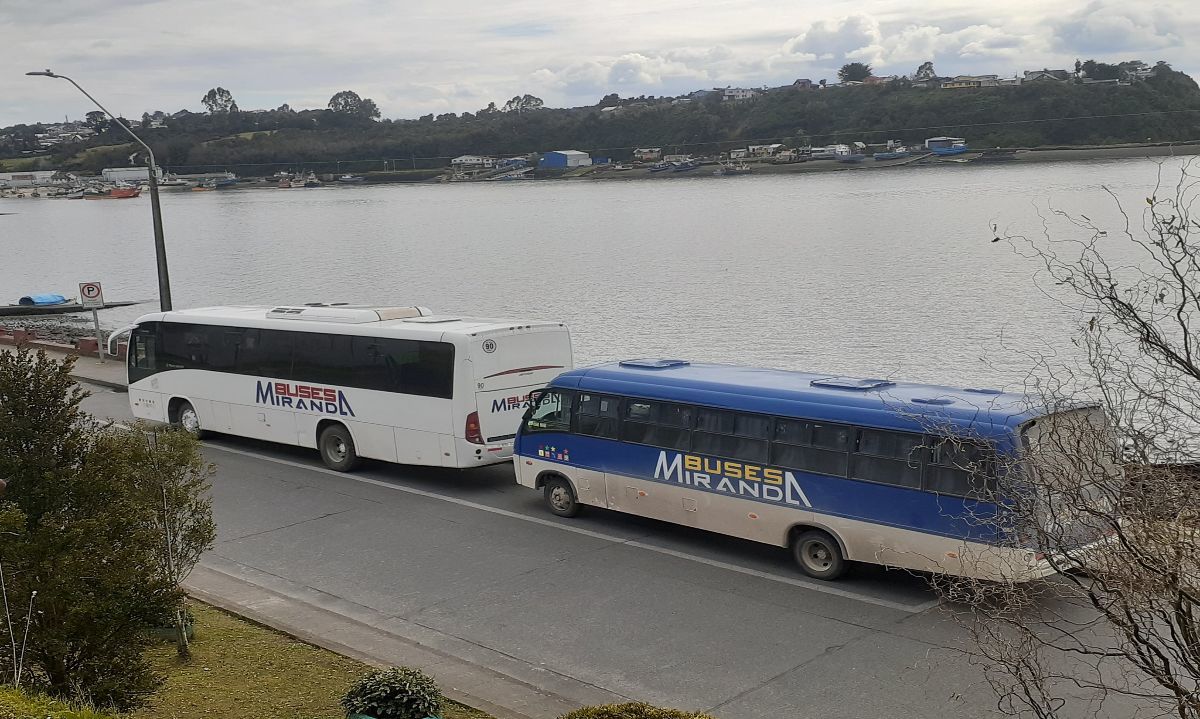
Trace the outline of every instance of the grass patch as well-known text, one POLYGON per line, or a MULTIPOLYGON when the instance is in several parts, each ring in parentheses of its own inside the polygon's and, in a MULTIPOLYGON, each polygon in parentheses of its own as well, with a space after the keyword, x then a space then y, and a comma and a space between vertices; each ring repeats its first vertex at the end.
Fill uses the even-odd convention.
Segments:
POLYGON ((115 719, 115 715, 105 714, 89 708, 77 706, 40 696, 27 693, 9 686, 0 687, 0 719, 115 719))
POLYGON ((31 156, 18 158, 0 159, 0 172, 22 172, 34 170, 38 166, 39 162, 50 157, 50 155, 42 155, 40 156, 31 156))
MULTIPOLYGON (((151 650, 151 659, 168 680, 148 707, 129 716, 133 719, 187 719, 203 717, 209 719, 344 719, 345 713, 337 704, 351 683, 371 667, 200 603, 192 603, 196 619, 191 661, 182 664, 176 657, 174 644, 165 643, 151 650)), ((444 719, 491 719, 488 714, 447 701, 444 708, 444 719)))
POLYGON ((244 139, 248 140, 258 136, 270 136, 278 131, 271 128, 271 130, 263 130, 242 132, 229 136, 201 142, 201 146, 207 146, 212 144, 224 142, 236 139, 244 139))

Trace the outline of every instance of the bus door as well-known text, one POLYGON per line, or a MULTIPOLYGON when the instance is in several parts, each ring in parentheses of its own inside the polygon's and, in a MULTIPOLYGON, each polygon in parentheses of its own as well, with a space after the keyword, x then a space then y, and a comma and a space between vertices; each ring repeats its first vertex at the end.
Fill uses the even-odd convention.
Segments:
MULTIPOLYGON (((593 439, 571 431, 574 409, 582 403, 595 404, 597 396, 552 388, 533 391, 531 401, 535 405, 527 411, 523 432, 521 452, 525 460, 517 465, 518 473, 525 473, 527 465, 534 467, 535 475, 525 477, 522 483, 533 488, 536 475, 547 470, 557 471, 568 478, 575 490, 577 500, 583 504, 606 507, 606 488, 603 467, 597 463, 605 455, 595 450, 593 439)), ((592 429, 585 416, 574 420, 584 420, 582 430, 592 429)))

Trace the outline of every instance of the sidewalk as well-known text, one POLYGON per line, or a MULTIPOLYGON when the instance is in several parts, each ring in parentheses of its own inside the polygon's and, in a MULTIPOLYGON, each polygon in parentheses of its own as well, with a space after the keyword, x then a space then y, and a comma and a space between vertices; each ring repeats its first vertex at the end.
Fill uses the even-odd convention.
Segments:
POLYGON ((183 584, 190 596, 325 649, 380 667, 399 665, 415 666, 433 675, 448 698, 487 712, 500 719, 554 719, 583 705, 622 702, 629 699, 504 654, 409 622, 210 554, 199 564, 183 584))
MULTIPOLYGON (((71 375, 75 380, 124 392, 128 387, 125 359, 108 356, 103 363, 96 357, 79 356, 71 375)), ((32 346, 35 351, 42 350, 51 358, 60 362, 73 354, 65 349, 56 349, 44 346, 32 346)), ((9 344, 0 344, 0 351, 7 352, 14 350, 14 346, 9 344)))

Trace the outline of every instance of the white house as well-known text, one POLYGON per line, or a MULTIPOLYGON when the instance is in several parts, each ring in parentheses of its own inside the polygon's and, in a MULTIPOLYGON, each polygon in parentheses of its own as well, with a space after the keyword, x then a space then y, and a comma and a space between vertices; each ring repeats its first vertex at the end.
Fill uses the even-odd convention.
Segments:
POLYGON ((717 90, 721 93, 722 101, 742 101, 751 99, 760 93, 758 90, 745 88, 726 88, 717 90))
POLYGON ((461 169, 470 168, 491 168, 495 166, 495 159, 491 157, 471 155, 464 155, 452 159, 450 163, 452 167, 461 169))
POLYGON ((754 156, 763 157, 773 156, 783 148, 783 144, 778 143, 763 145, 752 145, 747 148, 749 154, 754 156))

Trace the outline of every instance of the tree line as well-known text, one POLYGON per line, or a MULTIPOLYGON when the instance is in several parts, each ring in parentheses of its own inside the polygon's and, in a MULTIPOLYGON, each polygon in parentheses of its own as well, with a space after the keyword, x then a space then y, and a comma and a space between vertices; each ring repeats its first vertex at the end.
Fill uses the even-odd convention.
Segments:
MULTIPOLYGON (((874 85, 819 89, 777 88, 743 102, 726 102, 715 92, 700 97, 672 98, 605 96, 596 106, 552 109, 532 95, 515 96, 499 107, 494 102, 476 112, 429 114, 413 120, 382 120, 376 103, 349 90, 334 94, 326 109, 297 111, 285 105, 270 111, 242 112, 228 89, 214 88, 202 98, 207 113, 147 113, 139 123, 161 164, 175 170, 236 169, 240 166, 285 167, 298 164, 366 159, 408 159, 414 167, 436 167, 461 154, 513 155, 567 148, 627 160, 635 147, 654 146, 703 155, 760 141, 776 141, 795 146, 860 141, 869 143, 897 139, 913 145, 933 135, 963 136, 975 147, 1029 147, 1195 139, 1200 122, 1200 89, 1192 78, 1160 62, 1153 77, 1127 85, 1086 85, 1042 80, 1017 86, 951 90, 915 88, 905 79, 874 85)), ((87 172, 129 163, 128 138, 101 116, 89 118, 98 134, 84 142, 61 146, 42 162, 47 167, 87 172)), ((21 140, 39 126, 17 126, 0 132, 0 156, 18 156, 21 140)), ((1102 75, 1114 66, 1087 61, 1088 72, 1102 75)), ((861 77, 870 67, 843 67, 845 78, 861 77)))

